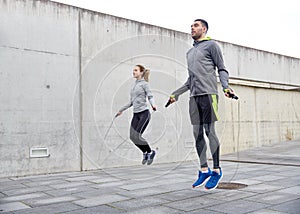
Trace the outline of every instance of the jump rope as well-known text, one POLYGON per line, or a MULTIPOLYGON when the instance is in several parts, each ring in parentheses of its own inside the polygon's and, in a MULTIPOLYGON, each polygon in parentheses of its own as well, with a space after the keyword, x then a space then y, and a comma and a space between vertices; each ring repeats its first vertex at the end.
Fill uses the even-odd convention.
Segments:
MULTIPOLYGON (((112 153, 113 153, 126 142, 129 140, 129 137, 128 137, 124 139, 118 146, 111 150, 110 148, 109 153, 103 160, 100 164, 100 165, 105 162, 110 155, 112 153)), ((106 139, 117 117, 121 115, 116 114, 113 118, 104 136, 103 141, 105 142, 106 139)), ((223 91, 228 94, 229 98, 237 100, 239 99, 236 95, 231 93, 230 90, 226 89, 223 91)), ((142 130, 147 122, 149 122, 149 119, 156 110, 157 109, 152 107, 152 110, 143 124, 141 130, 142 130)), ((239 140, 240 124, 239 124, 237 136, 237 159, 239 159, 239 140)), ((172 103, 172 99, 176 98, 175 97, 174 95, 171 95, 169 99, 165 105, 165 109, 166 108, 172 103)), ((238 101, 238 121, 240 117, 240 104, 238 101)), ((230 180, 233 180, 237 172, 238 168, 237 166, 235 172, 230 180)))
MULTIPOLYGON (((128 137, 124 139, 118 146, 111 150, 110 148, 109 152, 110 154, 106 156, 100 164, 100 165, 104 162, 105 162, 108 157, 109 157, 111 153, 113 153, 126 142, 129 140, 129 137, 128 137)), ((104 136, 103 141, 105 142, 106 139, 108 134, 112 127, 116 118, 120 115, 116 114, 113 118, 104 136)), ((156 110, 157 109, 152 107, 152 110, 154 111, 150 112, 150 113, 145 121, 142 126, 141 130, 142 130, 147 122, 149 122, 150 116, 153 115, 153 114, 156 110)))
MULTIPOLYGON (((115 120, 119 115, 117 113, 113 118, 109 126, 109 127, 106 132, 103 139, 105 141, 108 134, 113 125, 115 120)), ((229 93, 231 92, 227 89, 225 89, 224 92, 228 94, 230 98, 238 100, 239 99, 235 94, 229 93)), ((149 120, 151 114, 152 115, 156 110, 156 108, 152 107, 153 111, 154 112, 150 112, 150 114, 145 121, 141 129, 141 131, 144 127, 147 121, 149 120)), ((171 95, 165 106, 166 109, 172 102, 172 99, 176 97, 173 95, 171 95)), ((119 147, 125 142, 127 141, 129 137, 126 138, 126 139, 113 150, 114 151, 119 147)), ((239 108, 238 106, 238 110, 239 112, 239 108)))
MULTIPOLYGON (((235 94, 231 93, 232 92, 228 89, 225 89, 223 90, 225 94, 227 94, 229 98, 234 99, 238 101, 238 119, 239 125, 238 123, 237 140, 237 160, 239 160, 239 146, 240 130, 240 103, 238 99, 240 99, 235 94)), ((168 101, 165 106, 166 109, 172 102, 172 98, 173 99, 176 97, 173 95, 171 95, 168 101)), ((233 176, 229 179, 230 181, 233 180, 233 179, 237 173, 239 164, 238 163, 234 173, 233 172, 233 176)))

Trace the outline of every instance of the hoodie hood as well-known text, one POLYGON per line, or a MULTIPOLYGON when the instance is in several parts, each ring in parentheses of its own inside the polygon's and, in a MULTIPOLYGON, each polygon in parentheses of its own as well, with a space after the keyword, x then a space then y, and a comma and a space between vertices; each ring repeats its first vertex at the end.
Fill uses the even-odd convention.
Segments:
POLYGON ((209 37, 205 37, 203 38, 202 39, 197 41, 195 39, 193 45, 194 46, 195 46, 204 41, 207 41, 212 39, 209 37))

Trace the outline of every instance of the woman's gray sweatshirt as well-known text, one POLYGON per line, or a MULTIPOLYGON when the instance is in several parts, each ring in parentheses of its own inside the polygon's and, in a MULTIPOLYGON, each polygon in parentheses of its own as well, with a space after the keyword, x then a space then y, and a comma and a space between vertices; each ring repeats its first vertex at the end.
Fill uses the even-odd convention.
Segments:
POLYGON ((119 110, 119 112, 123 112, 124 111, 130 107, 133 106, 133 112, 136 113, 141 112, 148 109, 147 101, 146 99, 147 97, 150 103, 152 107, 153 105, 154 107, 154 101, 152 93, 149 86, 149 85, 150 84, 143 79, 139 79, 141 80, 136 80, 132 88, 131 87, 130 98, 130 102, 128 103, 119 110))

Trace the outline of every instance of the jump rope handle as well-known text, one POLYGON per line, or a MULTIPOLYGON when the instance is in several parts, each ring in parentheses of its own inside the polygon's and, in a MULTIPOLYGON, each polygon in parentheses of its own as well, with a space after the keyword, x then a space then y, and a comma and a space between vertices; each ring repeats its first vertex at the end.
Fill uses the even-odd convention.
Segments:
POLYGON ((168 101, 165 106, 166 109, 172 102, 171 101, 171 99, 173 99, 176 97, 174 95, 171 95, 168 101))
POLYGON ((230 90, 228 89, 224 89, 224 93, 228 94, 230 96, 228 97, 234 99, 238 100, 239 99, 238 96, 234 95, 236 94, 230 93, 230 90))

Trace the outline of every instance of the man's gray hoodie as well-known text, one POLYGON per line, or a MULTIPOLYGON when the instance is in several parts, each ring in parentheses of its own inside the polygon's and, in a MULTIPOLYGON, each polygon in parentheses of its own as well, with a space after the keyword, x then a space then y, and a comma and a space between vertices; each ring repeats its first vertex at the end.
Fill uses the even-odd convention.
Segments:
POLYGON ((189 76, 187 80, 184 85, 172 93, 177 101, 179 95, 180 95, 190 89, 190 96, 197 96, 209 94, 218 94, 217 83, 216 68, 218 68, 219 77, 222 85, 223 89, 227 89, 229 76, 224 64, 222 53, 220 48, 216 42, 207 37, 202 40, 194 42, 194 46, 188 51, 186 55, 187 59, 188 71, 189 76))

